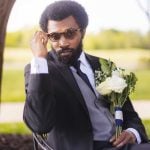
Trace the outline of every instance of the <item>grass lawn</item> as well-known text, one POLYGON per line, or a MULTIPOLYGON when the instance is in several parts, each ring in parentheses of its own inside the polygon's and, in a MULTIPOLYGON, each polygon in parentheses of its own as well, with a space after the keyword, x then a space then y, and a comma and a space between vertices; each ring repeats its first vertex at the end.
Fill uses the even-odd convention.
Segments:
MULTIPOLYGON (((17 70, 13 69, 15 70, 4 70, 3 73, 2 90, 2 102, 18 102, 23 101, 25 100, 24 83, 24 75, 23 70, 17 70)), ((131 99, 136 100, 140 99, 144 100, 143 99, 149 100, 150 98, 150 94, 149 90, 150 86, 149 87, 150 79, 150 70, 147 70, 143 71, 139 71, 135 72, 138 79, 136 86, 135 91, 131 96, 131 99)))
POLYGON ((7 133, 18 134, 31 134, 31 132, 24 123, 20 122, 21 123, 0 123, 0 133, 4 133, 9 134, 7 133))
POLYGON ((150 140, 150 120, 143 120, 143 123, 147 132, 149 138, 150 140))
POLYGON ((8 70, 4 70, 3 72, 2 89, 2 102, 17 102, 24 101, 25 97, 24 86, 24 79, 23 70, 19 69, 20 70, 14 69, 15 70, 9 69, 8 70))
MULTIPOLYGON (((32 57, 31 53, 28 49, 22 50, 24 49, 7 49, 6 47, 4 58, 3 76, 2 83, 2 102, 18 102, 23 101, 25 100, 24 85, 24 66, 28 63, 29 63, 32 57)), ((150 53, 150 51, 142 50, 97 50, 95 51, 88 51, 88 53, 98 56, 111 59, 118 64, 122 66, 126 65, 125 68, 129 68, 130 69, 135 66, 137 67, 137 63, 140 58, 148 57, 150 53)), ((150 79, 150 69, 144 70, 139 69, 141 70, 134 70, 138 78, 138 81, 136 87, 135 93, 133 93, 131 97, 133 100, 144 99, 150 99, 150 94, 149 90, 150 86, 149 87, 150 79)))
POLYGON ((141 99, 150 100, 150 89, 149 91, 150 87, 150 70, 142 70, 138 71, 135 71, 135 73, 138 79, 135 89, 135 90, 131 96, 131 99, 135 100, 137 99, 141 99))
MULTIPOLYGON (((31 134, 31 131, 27 128, 25 124, 21 122, 22 123, 0 123, 0 133, 6 133, 7 135, 7 133, 22 134, 31 134)), ((150 120, 143 120, 143 124, 144 124, 149 138, 150 140, 150 120)))

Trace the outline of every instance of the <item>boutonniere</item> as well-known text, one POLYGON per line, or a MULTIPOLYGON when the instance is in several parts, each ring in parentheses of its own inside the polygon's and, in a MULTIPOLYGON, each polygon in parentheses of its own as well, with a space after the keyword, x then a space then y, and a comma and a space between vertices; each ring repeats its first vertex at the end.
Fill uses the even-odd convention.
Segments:
POLYGON ((101 59, 100 57, 101 70, 96 70, 95 73, 95 77, 96 89, 101 95, 109 97, 108 98, 109 103, 110 101, 111 107, 111 112, 112 110, 115 116, 116 130, 116 139, 120 135, 122 131, 123 117, 122 108, 127 99, 131 92, 133 92, 135 88, 135 86, 137 79, 134 73, 132 72, 128 72, 127 74, 126 70, 119 68, 116 67, 114 63, 109 60, 101 59))

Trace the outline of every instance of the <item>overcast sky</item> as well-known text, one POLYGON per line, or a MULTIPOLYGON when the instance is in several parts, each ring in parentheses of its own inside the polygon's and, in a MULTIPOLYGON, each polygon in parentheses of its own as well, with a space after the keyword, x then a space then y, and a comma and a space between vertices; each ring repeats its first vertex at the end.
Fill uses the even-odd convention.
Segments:
MULTIPOLYGON (((145 15, 138 6, 136 2, 136 0, 76 0, 84 6, 89 16, 89 25, 87 30, 90 31, 96 31, 96 32, 102 29, 115 28, 115 29, 124 30, 138 30, 142 32, 144 32, 148 30, 150 25, 149 26, 148 21, 145 15)), ((15 4, 12 10, 7 27, 8 31, 14 31, 24 27, 29 27, 34 25, 38 25, 39 18, 41 13, 46 6, 54 1, 55 0, 16 0, 15 4)), ((147 0, 142 0, 143 2, 147 0)))

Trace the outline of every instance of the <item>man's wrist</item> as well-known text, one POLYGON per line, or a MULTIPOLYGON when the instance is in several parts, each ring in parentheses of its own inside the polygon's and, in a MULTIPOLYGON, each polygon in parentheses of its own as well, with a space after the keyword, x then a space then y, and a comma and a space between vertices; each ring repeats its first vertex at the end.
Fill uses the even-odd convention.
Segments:
POLYGON ((136 141, 139 145, 141 142, 141 138, 139 133, 136 129, 132 128, 129 128, 125 130, 132 133, 133 133, 136 138, 136 141))
POLYGON ((48 69, 47 60, 45 58, 41 57, 33 57, 32 61, 31 62, 31 74, 38 74, 42 73, 47 74, 48 73, 48 69))

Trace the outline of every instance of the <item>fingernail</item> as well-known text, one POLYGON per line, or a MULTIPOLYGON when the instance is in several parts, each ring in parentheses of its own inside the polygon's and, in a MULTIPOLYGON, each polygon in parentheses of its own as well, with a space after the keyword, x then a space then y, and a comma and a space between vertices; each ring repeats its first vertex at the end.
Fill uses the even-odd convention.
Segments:
POLYGON ((114 139, 110 139, 109 142, 112 142, 113 140, 114 139))

